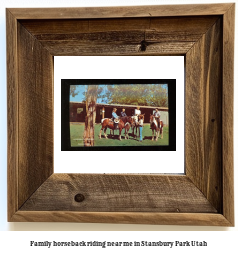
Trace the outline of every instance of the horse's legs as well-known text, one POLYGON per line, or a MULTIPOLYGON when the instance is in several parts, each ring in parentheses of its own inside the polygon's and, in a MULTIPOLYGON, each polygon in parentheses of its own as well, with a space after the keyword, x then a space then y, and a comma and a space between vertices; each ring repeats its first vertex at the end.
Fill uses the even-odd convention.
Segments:
POLYGON ((159 136, 160 130, 161 129, 157 129, 156 132, 156 141, 157 141, 159 136))
POLYGON ((127 131, 125 127, 125 139, 127 139, 127 131))
POLYGON ((106 132, 107 128, 107 126, 104 130, 104 136, 107 140, 108 138, 106 132))
POLYGON ((99 134, 99 139, 101 139, 101 135, 103 128, 104 127, 102 127, 99 134))
POLYGON ((121 142, 121 135, 122 129, 120 127, 119 132, 119 139, 121 142))
POLYGON ((162 140, 163 138, 163 128, 162 126, 160 131, 161 137, 162 140))
POLYGON ((129 138, 129 134, 130 126, 126 131, 126 136, 128 140, 129 138))
POLYGON ((152 129, 152 141, 154 141, 154 129, 152 129))

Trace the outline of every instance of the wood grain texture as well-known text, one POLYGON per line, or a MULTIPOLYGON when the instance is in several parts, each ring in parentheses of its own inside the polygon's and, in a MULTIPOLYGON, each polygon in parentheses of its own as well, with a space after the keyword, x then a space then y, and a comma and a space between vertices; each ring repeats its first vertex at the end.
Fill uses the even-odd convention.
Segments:
POLYGON ((222 211, 222 148, 221 140, 222 126, 222 107, 221 103, 222 83, 222 32, 222 23, 220 18, 194 46, 186 55, 186 118, 185 122, 186 130, 186 143, 185 147, 186 153, 186 174, 204 194, 214 207, 220 212, 222 211))
POLYGON ((234 225, 234 174, 233 149, 233 125, 234 123, 233 118, 234 98, 233 100, 234 92, 234 34, 235 12, 235 4, 233 4, 231 8, 227 11, 223 17, 223 70, 222 105, 222 117, 223 134, 222 138, 223 154, 223 180, 223 212, 224 216, 234 225))
POLYGON ((9 9, 16 18, 20 20, 21 19, 77 19, 79 18, 84 19, 111 18, 124 17, 122 18, 131 17, 145 17, 158 16, 162 17, 165 16, 169 17, 176 16, 188 16, 211 15, 220 15, 225 13, 229 9, 232 4, 228 3, 222 4, 202 4, 180 5, 168 5, 152 6, 154 5, 146 6, 139 6, 117 7, 101 7, 93 8, 95 7, 75 8, 11 8, 9 9))
POLYGON ((7 128, 8 140, 7 160, 8 168, 8 221, 12 216, 18 209, 18 160, 18 99, 18 67, 17 60, 18 62, 17 51, 17 21, 7 9, 6 14, 6 21, 7 43, 7 111, 8 113, 7 118, 8 130, 7 128))
POLYGON ((21 21, 21 23, 52 55, 141 55, 179 55, 186 54, 196 41, 215 23, 218 18, 217 16, 210 16, 205 19, 201 17, 191 18, 191 17, 169 18, 147 18, 123 19, 81 20, 47 20, 21 21), (147 44, 146 52, 141 51, 141 42, 145 40, 147 44))
POLYGON ((20 210, 37 211, 80 211, 99 212, 103 211, 110 212, 115 211, 160 212, 174 212, 189 213, 194 212, 213 213, 217 212, 205 197, 189 179, 185 176, 141 175, 115 175, 93 174, 54 174, 48 179, 40 187, 27 201, 20 210), (75 194, 84 194, 85 200, 79 203, 74 200, 75 194))
POLYGON ((53 58, 41 45, 38 41, 25 30, 25 28, 18 24, 18 34, 19 84, 18 108, 19 120, 18 138, 19 142, 19 146, 18 163, 19 163, 18 172, 19 177, 18 184, 19 193, 18 194, 18 203, 19 208, 53 172, 53 58))
MULTIPOLYGON (((155 43, 147 47, 145 51, 140 51, 141 43, 137 42, 120 44, 118 42, 112 43, 103 44, 99 43, 94 44, 92 43, 88 44, 87 42, 83 44, 78 42, 70 41, 63 41, 65 42, 57 41, 50 41, 48 42, 43 42, 42 44, 52 55, 59 56, 97 56, 95 55, 102 56, 123 56, 132 55, 136 56, 151 55, 182 55, 186 54, 186 52, 190 50, 194 43, 192 42, 184 42, 178 43, 174 42, 170 43, 162 42, 164 43, 155 43)), ((143 40, 143 37, 139 38, 143 40)))
POLYGON ((13 217, 12 221, 21 222, 68 222, 91 223, 112 223, 135 224, 171 225, 212 226, 227 226, 225 227, 233 226, 226 219, 223 215, 219 214, 205 213, 171 213, 139 212, 85 212, 63 211, 18 211, 13 217))
POLYGON ((53 38, 58 35, 65 36, 81 34, 88 33, 104 32, 129 31, 138 31, 151 30, 158 33, 164 34, 168 33, 169 34, 175 33, 176 34, 184 34, 188 36, 199 35, 203 34, 215 23, 219 16, 215 15, 216 16, 196 17, 172 17, 166 18, 162 17, 156 18, 157 17, 141 18, 127 18, 95 19, 78 19, 56 20, 24 20, 18 21, 34 36, 38 36, 38 41, 44 38, 53 38))

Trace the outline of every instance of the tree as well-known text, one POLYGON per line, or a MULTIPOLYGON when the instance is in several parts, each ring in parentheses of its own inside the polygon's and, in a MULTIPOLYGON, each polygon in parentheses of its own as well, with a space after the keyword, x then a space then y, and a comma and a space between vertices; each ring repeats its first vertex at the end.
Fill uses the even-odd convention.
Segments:
POLYGON ((96 105, 98 90, 98 85, 88 85, 86 96, 86 113, 85 120, 84 139, 84 146, 88 147, 89 146, 94 146, 94 128, 96 116, 96 105))
POLYGON ((109 103, 121 104, 146 106, 161 107, 167 107, 168 105, 168 94, 167 85, 155 84, 133 84, 131 85, 108 85, 107 89, 108 91, 108 95, 107 95, 109 103))
POLYGON ((74 97, 80 92, 78 91, 77 90, 78 85, 70 85, 70 94, 73 98, 74 97))

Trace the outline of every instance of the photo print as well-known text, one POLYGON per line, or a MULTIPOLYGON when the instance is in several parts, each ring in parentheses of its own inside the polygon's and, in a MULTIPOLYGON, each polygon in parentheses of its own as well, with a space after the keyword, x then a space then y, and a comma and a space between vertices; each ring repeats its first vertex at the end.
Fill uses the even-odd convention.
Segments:
POLYGON ((62 101, 62 116, 67 116, 62 118, 62 127, 67 127, 62 129, 65 136, 62 136, 62 141, 66 141, 68 150, 133 150, 176 150, 176 144, 176 80, 76 80, 66 79, 61 81, 62 101), (68 102, 66 106, 63 102, 68 102), (65 138, 68 133, 68 139, 65 138))

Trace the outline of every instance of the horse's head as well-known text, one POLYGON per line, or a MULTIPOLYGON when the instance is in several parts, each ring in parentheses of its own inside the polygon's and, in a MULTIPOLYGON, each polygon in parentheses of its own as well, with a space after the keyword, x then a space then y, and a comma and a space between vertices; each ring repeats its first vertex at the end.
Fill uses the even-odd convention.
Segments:
POLYGON ((155 118, 153 114, 152 116, 150 113, 150 123, 153 123, 155 118))
POLYGON ((146 114, 143 114, 139 115, 139 120, 141 120, 141 118, 144 122, 144 115, 146 114))
POLYGON ((134 118, 130 116, 127 117, 127 122, 129 122, 131 124, 135 123, 134 122, 134 118))
POLYGON ((130 123, 135 124, 137 121, 137 116, 131 116, 131 120, 132 122, 130 123))

